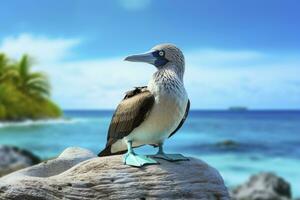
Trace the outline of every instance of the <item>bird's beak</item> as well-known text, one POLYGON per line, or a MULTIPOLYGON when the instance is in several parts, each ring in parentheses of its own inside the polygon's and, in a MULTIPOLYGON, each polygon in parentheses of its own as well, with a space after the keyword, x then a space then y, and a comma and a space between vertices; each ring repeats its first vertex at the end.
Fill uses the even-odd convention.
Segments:
POLYGON ((124 59, 125 61, 138 62, 143 62, 151 64, 153 64, 154 66, 156 59, 153 54, 153 51, 149 51, 151 52, 147 52, 142 54, 133 55, 129 56, 124 59))

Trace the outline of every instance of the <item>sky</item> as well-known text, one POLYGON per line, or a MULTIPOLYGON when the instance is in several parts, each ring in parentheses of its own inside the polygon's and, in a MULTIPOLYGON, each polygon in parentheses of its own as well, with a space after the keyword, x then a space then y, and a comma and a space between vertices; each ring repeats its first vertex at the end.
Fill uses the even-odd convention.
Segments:
POLYGON ((52 84, 52 97, 63 109, 114 109, 126 92, 135 86, 146 85, 151 76, 155 71, 155 67, 141 63, 130 63, 122 60, 128 55, 144 52, 160 43, 173 43, 182 49, 186 60, 186 69, 184 81, 191 103, 191 109, 225 109, 232 106, 246 106, 252 109, 300 109, 300 2, 296 0, 226 0, 187 0, 116 0, 112 1, 84 0, 45 1, 31 0, 24 1, 6 0, 1 2, 0 23, 0 51, 16 59, 26 52, 35 59, 34 70, 47 72, 52 84))

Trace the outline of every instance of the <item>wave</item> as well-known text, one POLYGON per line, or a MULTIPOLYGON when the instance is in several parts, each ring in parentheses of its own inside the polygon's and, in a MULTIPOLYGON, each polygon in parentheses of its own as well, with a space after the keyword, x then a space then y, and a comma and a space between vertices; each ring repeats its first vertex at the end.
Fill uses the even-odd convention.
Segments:
POLYGON ((63 118, 59 119, 55 119, 39 120, 27 120, 19 122, 0 122, 0 129, 2 128, 17 127, 21 127, 26 126, 24 127, 31 126, 39 126, 44 125, 61 124, 74 124, 87 121, 86 119, 78 118, 63 118))

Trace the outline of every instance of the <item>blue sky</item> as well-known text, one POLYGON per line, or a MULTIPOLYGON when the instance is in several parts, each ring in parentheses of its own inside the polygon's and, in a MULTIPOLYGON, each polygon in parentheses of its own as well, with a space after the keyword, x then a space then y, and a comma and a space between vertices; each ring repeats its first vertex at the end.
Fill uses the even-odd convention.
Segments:
POLYGON ((39 1, 35 0, 19 1, 10 0, 1 2, 0 23, 0 50, 15 58, 26 52, 35 57, 37 64, 34 69, 47 72, 51 79, 53 87, 53 98, 65 109, 76 108, 114 108, 122 97, 125 91, 136 85, 145 85, 155 69, 145 64, 128 63, 121 61, 124 56, 134 53, 143 52, 161 42, 171 42, 181 47, 185 54, 187 62, 185 80, 185 84, 192 102, 192 108, 197 109, 226 108, 230 106, 240 105, 258 109, 287 109, 300 108, 300 55, 300 11, 300 2, 296 0, 281 1, 277 0, 247 0, 243 1, 235 0, 222 1, 218 0, 185 1, 181 0, 129 0, 101 1, 65 0, 39 1))

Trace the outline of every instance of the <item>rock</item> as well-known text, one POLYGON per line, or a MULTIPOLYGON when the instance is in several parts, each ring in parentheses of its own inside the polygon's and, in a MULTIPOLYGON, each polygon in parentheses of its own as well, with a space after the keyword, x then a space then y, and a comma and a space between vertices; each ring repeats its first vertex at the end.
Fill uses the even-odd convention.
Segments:
POLYGON ((283 179, 284 178, 279 177, 272 173, 259 173, 259 174, 251 176, 249 180, 245 183, 232 190, 232 195, 231 195, 234 200, 245 200, 243 199, 252 200, 286 200, 291 199, 291 191, 290 184, 283 179))
POLYGON ((1 145, 0 146, 0 177, 7 174, 12 172, 26 167, 31 166, 40 162, 40 159, 36 156, 30 152, 26 150, 11 146, 1 145))
POLYGON ((216 145, 219 147, 230 148, 237 147, 238 145, 238 143, 232 140, 223 140, 225 141, 218 142, 216 145))
POLYGON ((122 155, 105 157, 97 157, 92 153, 87 150, 78 148, 68 148, 56 159, 48 161, 32 167, 15 172, 4 177, 0 178, 0 199, 47 199, 51 200, 60 199, 160 199, 191 199, 214 200, 229 200, 229 195, 222 178, 216 170, 200 160, 192 158, 188 161, 174 162, 159 160, 160 165, 150 165, 139 168, 132 167, 124 165, 122 161, 122 155))

